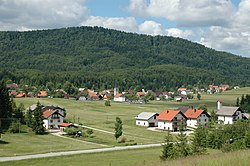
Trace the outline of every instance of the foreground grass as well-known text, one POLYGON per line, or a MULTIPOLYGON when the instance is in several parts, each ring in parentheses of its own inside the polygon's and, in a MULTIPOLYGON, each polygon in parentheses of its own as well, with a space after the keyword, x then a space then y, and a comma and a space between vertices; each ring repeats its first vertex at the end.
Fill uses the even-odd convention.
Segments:
POLYGON ((240 150, 242 151, 238 151, 227 153, 217 153, 209 155, 197 156, 191 156, 186 158, 174 160, 173 161, 159 162, 159 161, 154 163, 146 164, 147 166, 151 166, 155 165, 160 166, 184 166, 182 165, 189 166, 249 166, 250 164, 250 150, 240 150))
POLYGON ((12 156, 23 155, 41 153, 46 153, 60 151, 66 151, 73 150, 86 149, 101 148, 102 146, 95 145, 91 144, 87 144, 82 142, 74 141, 69 140, 48 134, 49 135, 36 135, 32 133, 23 133, 13 134, 7 133, 2 136, 2 138, 0 144, 0 155, 1 157, 8 156, 12 156))
POLYGON ((224 153, 217 151, 212 151, 211 154, 200 156, 191 156, 186 158, 169 161, 160 161, 159 157, 161 153, 162 148, 158 147, 156 148, 151 148, 128 150, 107 152, 88 154, 84 154, 68 156, 53 157, 47 158, 36 159, 20 160, 22 161, 5 162, 1 163, 1 166, 5 166, 9 165, 16 166, 23 166, 27 165, 40 166, 47 165, 45 166, 64 165, 70 165, 79 166, 83 165, 94 166, 98 165, 103 166, 103 165, 136 166, 155 166, 153 165, 162 166, 194 166, 192 165, 201 166, 236 166, 234 165, 248 166, 250 161, 250 150, 245 150, 228 153, 224 153))
POLYGON ((45 166, 65 165, 69 165, 80 166, 84 165, 89 166, 100 166, 107 165, 122 166, 141 165, 148 162, 155 161, 155 162, 159 161, 159 156, 161 152, 161 148, 157 147, 159 148, 151 148, 141 149, 131 150, 117 151, 88 154, 84 154, 78 155, 48 158, 34 159, 25 160, 19 161, 7 162, 1 163, 0 162, 1 166, 9 165, 16 166, 24 166, 29 165, 38 166, 42 166, 47 165, 45 166))

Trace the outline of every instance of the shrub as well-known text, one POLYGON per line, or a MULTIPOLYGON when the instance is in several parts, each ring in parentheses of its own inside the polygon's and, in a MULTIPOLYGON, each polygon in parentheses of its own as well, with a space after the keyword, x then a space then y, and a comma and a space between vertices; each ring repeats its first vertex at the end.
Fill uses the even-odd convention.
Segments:
POLYGON ((67 135, 76 135, 79 130, 78 128, 67 128, 63 131, 65 131, 67 135))
POLYGON ((110 101, 108 100, 106 101, 105 102, 105 106, 111 106, 110 101))
POLYGON ((119 142, 120 143, 125 143, 127 139, 124 137, 123 136, 119 142))
POLYGON ((10 126, 8 131, 12 133, 16 133, 20 132, 21 128, 21 123, 18 121, 16 120, 12 122, 10 126))
POLYGON ((93 130, 91 129, 87 129, 86 134, 87 132, 88 136, 91 136, 93 134, 93 130))

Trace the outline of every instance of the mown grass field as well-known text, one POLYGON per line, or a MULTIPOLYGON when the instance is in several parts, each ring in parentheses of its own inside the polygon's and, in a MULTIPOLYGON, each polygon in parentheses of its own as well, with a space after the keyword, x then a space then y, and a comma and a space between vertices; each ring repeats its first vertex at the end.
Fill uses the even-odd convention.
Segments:
POLYGON ((102 146, 100 146, 92 144, 83 143, 78 141, 73 141, 63 138, 58 137, 50 134, 44 135, 36 135, 32 133, 8 134, 10 133, 3 135, 1 140, 0 143, 0 157, 9 156, 25 155, 39 153, 45 153, 59 151, 68 151, 73 149, 76 150, 81 149, 85 149, 102 148, 102 146))
POLYGON ((195 166, 193 165, 200 166, 248 166, 250 162, 250 150, 245 150, 228 153, 224 153, 217 151, 212 150, 211 154, 200 156, 191 156, 186 158, 173 160, 174 161, 161 161, 159 157, 161 154, 161 148, 160 147, 156 148, 151 148, 131 150, 117 151, 106 152, 89 154, 84 154, 68 156, 52 157, 48 158, 32 159, 18 161, 6 162, 1 163, 1 166, 24 166, 28 165, 41 166, 56 166, 54 165, 66 166, 70 165, 79 166, 85 165, 90 166, 118 166, 116 165, 123 166, 156 166, 154 165, 161 166, 195 166))

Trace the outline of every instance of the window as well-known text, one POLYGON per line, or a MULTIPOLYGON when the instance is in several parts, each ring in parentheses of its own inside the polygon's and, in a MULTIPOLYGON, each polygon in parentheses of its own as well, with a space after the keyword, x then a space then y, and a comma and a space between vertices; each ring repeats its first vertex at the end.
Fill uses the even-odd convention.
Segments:
POLYGON ((204 119, 205 123, 207 120, 208 119, 204 119))
POLYGON ((137 123, 140 124, 140 122, 137 123))
POLYGON ((50 120, 50 123, 53 123, 53 120, 50 120))
POLYGON ((145 126, 145 121, 144 124, 145 126))
POLYGON ((60 121, 60 119, 58 119, 58 124, 60 121))

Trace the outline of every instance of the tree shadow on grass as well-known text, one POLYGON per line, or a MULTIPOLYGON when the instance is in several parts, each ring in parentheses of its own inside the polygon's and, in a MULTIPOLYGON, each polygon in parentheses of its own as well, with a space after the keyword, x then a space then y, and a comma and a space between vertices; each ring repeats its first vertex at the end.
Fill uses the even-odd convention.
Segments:
POLYGON ((0 144, 8 144, 10 143, 2 140, 1 141, 0 139, 0 144))
POLYGON ((50 134, 50 133, 46 131, 46 132, 35 134, 38 135, 46 135, 50 134))

